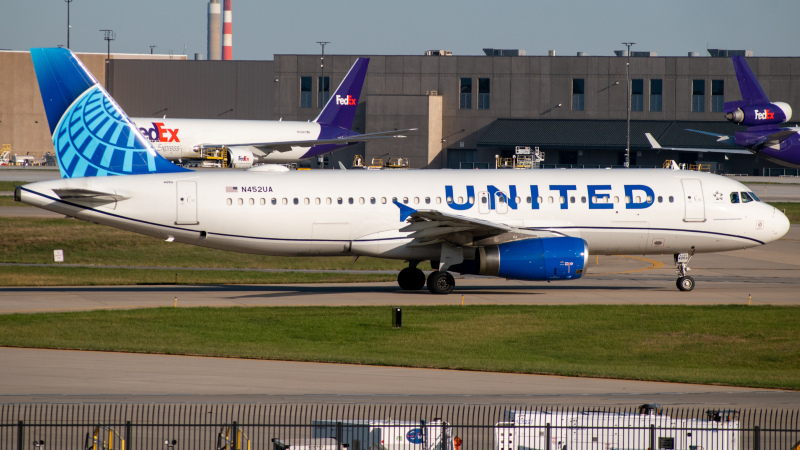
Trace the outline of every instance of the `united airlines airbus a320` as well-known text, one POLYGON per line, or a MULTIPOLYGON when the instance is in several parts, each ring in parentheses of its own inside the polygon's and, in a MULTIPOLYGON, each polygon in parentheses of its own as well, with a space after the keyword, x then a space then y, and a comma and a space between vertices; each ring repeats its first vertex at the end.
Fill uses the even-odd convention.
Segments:
POLYGON ((312 121, 238 120, 169 118, 135 118, 131 119, 159 154, 170 161, 180 161, 200 157, 200 149, 226 147, 232 168, 248 168, 257 164, 270 163, 279 164, 292 163, 318 156, 358 143, 381 139, 405 137, 402 133, 417 129, 394 130, 362 134, 351 130, 369 63, 369 58, 358 58, 318 116, 312 121))
POLYGON ((456 285, 451 272, 489 275, 522 280, 568 280, 582 277, 590 254, 675 254, 680 275, 676 284, 680 290, 692 290, 695 281, 686 274, 688 261, 693 253, 718 252, 758 246, 778 239, 788 231, 789 221, 779 210, 759 201, 747 187, 733 180, 710 174, 662 169, 477 171, 430 170, 408 171, 287 171, 266 170, 195 172, 174 165, 159 156, 111 98, 67 49, 35 49, 31 51, 63 179, 16 187, 16 200, 66 215, 172 241, 232 251, 269 255, 353 255, 409 260, 409 266, 401 271, 397 281, 403 290, 427 288, 435 294, 449 293, 456 285), (436 270, 426 278, 417 265, 430 260, 436 270))

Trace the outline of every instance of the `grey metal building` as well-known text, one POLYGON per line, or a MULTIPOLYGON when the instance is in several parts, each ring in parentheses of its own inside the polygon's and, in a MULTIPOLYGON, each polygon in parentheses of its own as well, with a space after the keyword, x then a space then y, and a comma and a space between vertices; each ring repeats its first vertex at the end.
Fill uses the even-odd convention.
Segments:
MULTIPOLYGON (((357 153, 368 160, 374 157, 409 157, 412 167, 449 168, 494 165, 495 157, 510 157, 516 145, 539 147, 547 153, 545 164, 596 165, 621 165, 626 148, 626 56, 390 56, 380 55, 371 59, 354 129, 366 133, 393 129, 420 128, 402 140, 386 140, 357 145, 330 155, 331 165, 341 160, 348 167, 357 153)), ((108 89, 130 116, 256 119, 311 120, 321 111, 321 100, 335 89, 357 57, 353 55, 326 55, 324 73, 328 91, 320 93, 320 55, 275 55, 274 61, 149 61, 114 59, 109 63, 108 89)), ((777 167, 754 156, 653 151, 643 133, 649 132, 665 147, 726 148, 712 137, 684 131, 688 127, 732 135, 739 127, 726 122, 721 111, 724 102, 741 99, 731 60, 723 57, 678 57, 636 56, 630 57, 631 99, 631 165, 660 166, 667 158, 687 162, 712 162, 720 173, 758 173, 762 167, 777 167)), ((800 106, 800 58, 761 58, 747 59, 770 99, 800 106)))

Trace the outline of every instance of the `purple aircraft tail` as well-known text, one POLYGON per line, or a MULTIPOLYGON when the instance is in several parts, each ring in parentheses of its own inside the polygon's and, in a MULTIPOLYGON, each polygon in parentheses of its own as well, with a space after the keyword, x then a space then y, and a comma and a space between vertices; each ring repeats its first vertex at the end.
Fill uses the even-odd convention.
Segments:
POLYGON ((358 58, 335 92, 314 122, 338 127, 349 130, 352 126, 357 106, 361 93, 369 62, 369 58, 358 58))
POLYGON ((742 98, 740 101, 725 102, 724 109, 726 113, 734 111, 739 108, 756 104, 769 104, 770 102, 757 79, 746 61, 745 56, 733 56, 732 59, 742 98))

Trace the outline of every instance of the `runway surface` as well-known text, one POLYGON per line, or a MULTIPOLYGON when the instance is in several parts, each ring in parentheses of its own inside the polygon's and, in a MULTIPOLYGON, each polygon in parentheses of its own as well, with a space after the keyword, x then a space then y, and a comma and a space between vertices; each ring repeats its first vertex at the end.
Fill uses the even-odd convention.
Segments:
MULTIPOLYGON (((0 403, 395 403, 520 404, 580 406, 630 406, 654 401, 666 406, 800 409, 800 392, 663 383, 419 369, 93 352, 0 348, 0 403)), ((557 283, 511 281, 489 278, 458 278, 456 291, 448 296, 433 296, 426 291, 400 292, 395 283, 220 286, 23 287, 0 289, 0 314, 174 306, 176 297, 178 307, 217 306, 386 305, 462 304, 487 304, 707 304, 800 305, 800 227, 794 226, 782 240, 759 248, 710 255, 698 254, 689 263, 698 286, 691 293, 677 291, 672 255, 639 257, 593 257, 588 276, 576 281, 557 283)), ((800 185, 785 184, 750 185, 756 194, 766 201, 798 201, 800 185)), ((0 171, 0 179, 30 181, 57 177, 57 171, 0 171)), ((1 215, 34 214, 35 208, 0 208, 1 215)))

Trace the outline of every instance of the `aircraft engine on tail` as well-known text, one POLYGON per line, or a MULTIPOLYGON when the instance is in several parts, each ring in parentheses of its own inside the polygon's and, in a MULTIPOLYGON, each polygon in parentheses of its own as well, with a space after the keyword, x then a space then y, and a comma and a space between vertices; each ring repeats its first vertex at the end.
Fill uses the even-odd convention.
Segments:
POLYGON ((466 261, 460 265, 451 266, 449 270, 462 273, 496 276, 512 279, 529 280, 533 281, 579 279, 583 274, 588 261, 589 251, 586 243, 582 238, 566 237, 554 237, 532 239, 510 242, 498 245, 481 247, 476 250, 474 261, 466 261))
POLYGON ((789 121, 792 115, 792 109, 787 103, 781 102, 774 102, 774 103, 744 106, 733 109, 726 108, 726 119, 732 122, 748 126, 754 126, 780 124, 789 121))

